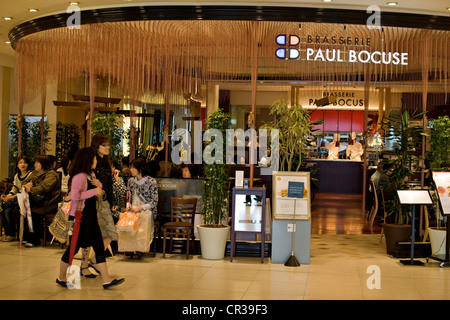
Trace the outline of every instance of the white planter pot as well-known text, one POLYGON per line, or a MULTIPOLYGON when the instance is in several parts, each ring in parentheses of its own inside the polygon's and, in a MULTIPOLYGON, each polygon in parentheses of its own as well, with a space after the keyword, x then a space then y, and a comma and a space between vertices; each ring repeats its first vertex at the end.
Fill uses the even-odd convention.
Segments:
POLYGON ((231 228, 230 226, 220 227, 222 228, 214 227, 210 227, 198 225, 197 228, 199 233, 201 248, 201 256, 205 259, 215 260, 219 259, 223 259, 225 255, 226 244, 229 237, 229 233, 231 228))
POLYGON ((432 255, 445 255, 446 245, 446 229, 428 228, 431 245, 431 251, 432 255))

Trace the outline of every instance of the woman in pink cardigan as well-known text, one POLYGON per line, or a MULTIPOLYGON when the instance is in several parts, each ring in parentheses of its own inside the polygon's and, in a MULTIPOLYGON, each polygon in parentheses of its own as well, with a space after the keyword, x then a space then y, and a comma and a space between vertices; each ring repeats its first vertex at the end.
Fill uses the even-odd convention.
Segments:
MULTIPOLYGON (((69 212, 70 219, 74 219, 78 201, 81 200, 82 219, 81 220, 78 240, 76 244, 75 252, 78 252, 79 248, 84 248, 93 247, 95 254, 95 268, 101 274, 103 282, 103 287, 106 289, 112 286, 122 283, 124 278, 111 280, 108 272, 104 250, 103 240, 97 218, 96 201, 96 197, 101 197, 103 194, 102 185, 98 179, 96 179, 93 173, 97 163, 95 152, 92 148, 83 148, 78 151, 71 165, 70 172, 70 179, 69 184, 70 188, 71 200, 69 212)), ((72 244, 71 242, 61 259, 60 266, 60 274, 56 281, 60 286, 67 287, 67 272, 69 260, 70 247, 72 244)), ((81 275, 93 277, 93 275, 85 268, 81 268, 81 275)))

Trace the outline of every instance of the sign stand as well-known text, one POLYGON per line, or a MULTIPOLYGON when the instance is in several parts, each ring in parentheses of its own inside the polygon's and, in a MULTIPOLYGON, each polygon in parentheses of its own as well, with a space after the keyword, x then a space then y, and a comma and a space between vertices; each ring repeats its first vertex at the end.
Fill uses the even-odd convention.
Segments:
POLYGON ((436 171, 432 173, 435 184, 436 185, 438 200, 439 207, 443 215, 446 219, 447 226, 446 231, 446 246, 444 254, 432 255, 431 258, 441 262, 440 267, 450 267, 450 229, 448 224, 450 220, 450 191, 447 187, 450 183, 450 171, 436 171))
POLYGON ((415 221, 416 205, 432 205, 433 203, 428 190, 397 190, 397 192, 399 199, 401 205, 412 205, 411 230, 412 228, 411 245, 411 252, 409 260, 399 260, 404 265, 419 265, 421 266, 425 264, 418 260, 414 260, 414 254, 415 232, 415 221))
POLYGON ((296 208, 296 204, 297 198, 294 198, 294 210, 293 221, 292 238, 291 251, 291 255, 285 263, 284 265, 287 266, 296 267, 300 266, 300 264, 296 258, 294 253, 295 233, 295 220, 296 208))
POLYGON ((287 266, 296 267, 300 266, 300 264, 296 258, 294 253, 295 233, 296 229, 295 218, 296 214, 297 198, 299 197, 303 198, 304 194, 304 183, 300 182, 293 181, 289 181, 288 186, 288 196, 289 198, 293 198, 294 202, 294 208, 293 223, 292 234, 291 255, 284 265, 287 266))
MULTIPOLYGON (((232 190, 232 215, 231 234, 230 257, 230 262, 232 262, 236 252, 236 233, 255 233, 260 234, 261 244, 261 263, 264 263, 265 253, 265 241, 266 233, 265 235, 266 205, 266 188, 238 188, 234 187, 232 190), (238 196, 259 197, 262 204, 255 206, 261 208, 261 219, 259 228, 254 229, 252 228, 244 230, 239 224, 243 224, 247 226, 254 226, 258 224, 254 217, 249 217, 253 220, 239 220, 238 211, 242 210, 242 201, 238 203, 238 196)), ((247 206, 245 206, 245 211, 246 210, 247 206)))

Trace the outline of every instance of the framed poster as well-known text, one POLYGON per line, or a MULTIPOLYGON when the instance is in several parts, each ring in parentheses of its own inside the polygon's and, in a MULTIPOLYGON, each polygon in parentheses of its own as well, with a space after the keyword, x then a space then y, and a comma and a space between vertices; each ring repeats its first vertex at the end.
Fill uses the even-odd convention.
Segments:
POLYGON ((450 172, 446 171, 432 173, 434 182, 435 182, 438 198, 441 208, 443 215, 450 215, 450 172))
POLYGON ((309 220, 311 212, 310 193, 310 172, 273 172, 272 189, 273 215, 274 219, 293 219, 295 214, 295 220, 309 220))

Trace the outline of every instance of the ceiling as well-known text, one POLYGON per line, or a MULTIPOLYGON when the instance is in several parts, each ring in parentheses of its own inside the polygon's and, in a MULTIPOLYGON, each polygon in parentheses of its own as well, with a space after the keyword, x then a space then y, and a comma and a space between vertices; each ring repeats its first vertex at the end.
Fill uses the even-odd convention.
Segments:
MULTIPOLYGON (((105 7, 132 6, 136 6, 143 5, 147 6, 156 5, 200 5, 204 6, 211 5, 245 5, 311 7, 337 9, 360 10, 365 10, 372 5, 380 6, 381 14, 385 11, 391 12, 420 14, 434 16, 448 17, 450 22, 450 3, 445 0, 397 0, 398 4, 395 6, 387 6, 387 0, 333 0, 329 3, 322 0, 304 1, 303 0, 297 1, 286 0, 279 2, 260 0, 242 2, 236 1, 199 1, 195 2, 189 1, 175 1, 167 0, 164 2, 144 2, 137 0, 80 0, 78 6, 83 10, 105 7)), ((60 13, 65 13, 69 4, 69 0, 16 0, 12 1, 0 1, 0 57, 11 59, 14 55, 14 51, 10 44, 4 43, 8 40, 8 33, 14 27, 26 21, 53 14, 60 13), (12 20, 6 21, 3 17, 12 17, 12 20), (30 12, 29 9, 37 9, 37 12, 30 12)))

